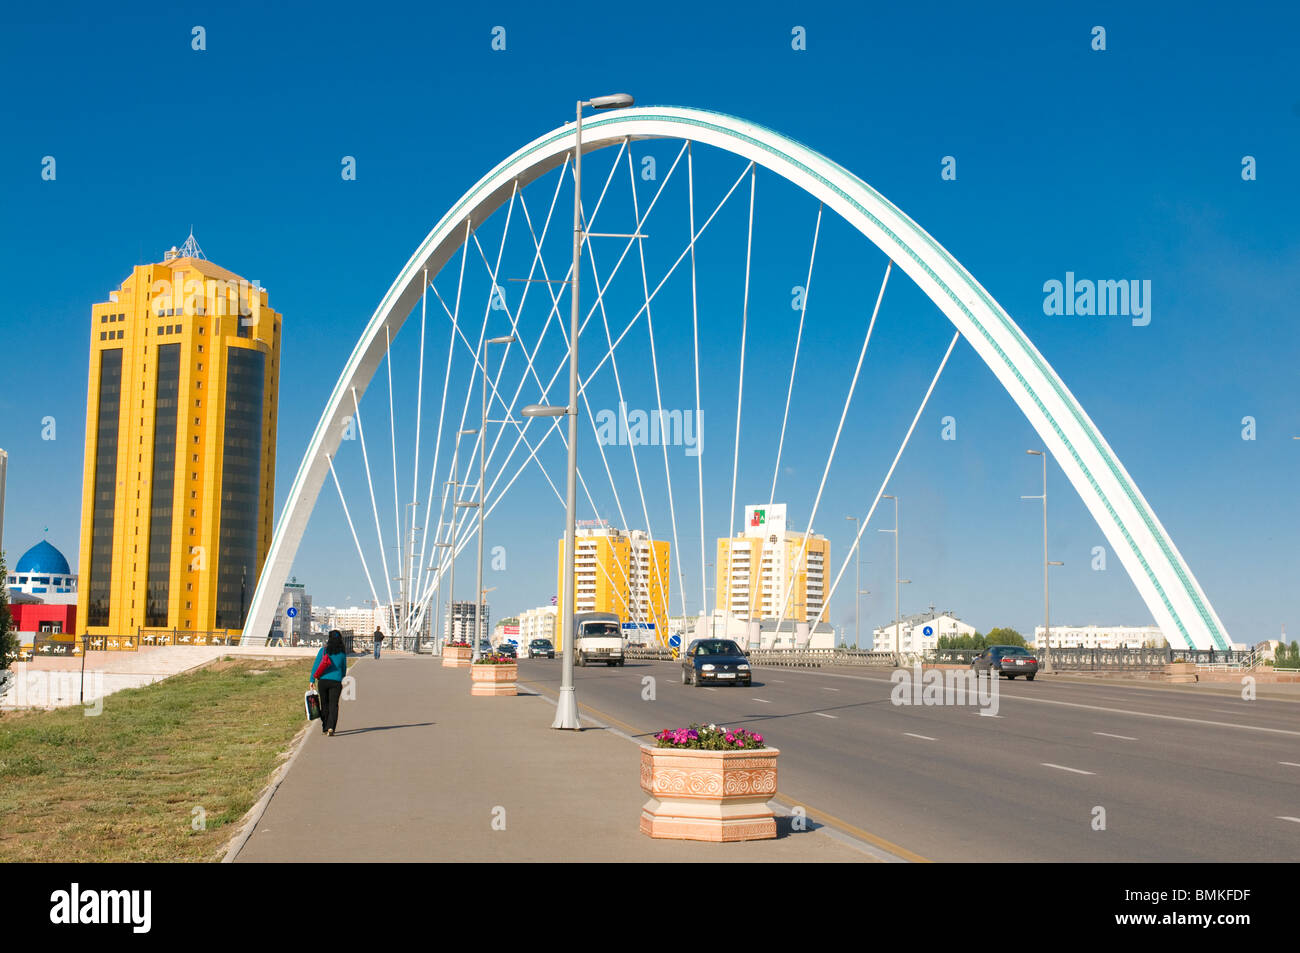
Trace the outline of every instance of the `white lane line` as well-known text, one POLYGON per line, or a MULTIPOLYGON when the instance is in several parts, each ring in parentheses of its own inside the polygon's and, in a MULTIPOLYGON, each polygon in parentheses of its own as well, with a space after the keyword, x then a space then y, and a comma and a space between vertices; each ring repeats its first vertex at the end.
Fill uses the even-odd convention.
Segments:
POLYGON ((755 697, 753 697, 752 700, 759 703, 770 704, 772 703, 768 700, 764 699, 755 697))
POLYGON ((1092 734, 1116 739, 1133 741, 1140 740, 1135 737, 1096 731, 1092 734))
POLYGON ((813 713, 821 717, 830 718, 834 719, 838 717, 838 716, 828 714, 820 712, 815 712, 813 713))
MULTIPOLYGON (((1233 723, 1153 712, 1147 712, 1015 694, 1002 697, 1009 701, 1045 704, 1087 710, 1219 727, 1232 728, 1300 737, 1300 730, 1276 728, 1249 724, 1233 723)), ((826 672, 811 672, 801 673, 813 677, 845 679, 894 685, 891 679, 826 672)), ((1172 695, 1184 695, 1188 693, 1164 689, 1172 695)), ((1142 689, 1146 691, 1158 691, 1153 689, 1142 689)))
POLYGON ((783 684, 785 680, 783 680, 770 679, 768 680, 774 683, 783 684))
POLYGON ((904 735, 923 740, 932 741, 938 740, 936 738, 919 734, 908 732, 903 732, 904 735))
POLYGON ((1093 775, 1094 772, 1087 771, 1056 764, 1043 762, 1041 765, 1053 768, 1073 773, 1084 775, 1093 775))
POLYGON ((822 690, 837 692, 840 690, 836 688, 834 688, 826 687, 822 687, 822 690))
POLYGON ((1277 816, 1277 819, 1279 819, 1297 823, 1300 823, 1300 818, 1289 816, 1277 816))
POLYGON ((1002 718, 1003 716, 992 713, 985 709, 980 709, 977 713, 979 716, 995 718, 1002 718))
POLYGON ((1219 709, 1215 708, 1209 710, 1214 712, 1231 714, 1235 715, 1242 714, 1246 713, 1240 709, 1219 709))
POLYGON ((712 687, 704 686, 702 686, 705 690, 710 691, 716 691, 717 689, 712 687))
POLYGON ((1289 762, 1285 761, 1280 761, 1279 764, 1283 765, 1296 767, 1300 767, 1300 763, 1289 762))

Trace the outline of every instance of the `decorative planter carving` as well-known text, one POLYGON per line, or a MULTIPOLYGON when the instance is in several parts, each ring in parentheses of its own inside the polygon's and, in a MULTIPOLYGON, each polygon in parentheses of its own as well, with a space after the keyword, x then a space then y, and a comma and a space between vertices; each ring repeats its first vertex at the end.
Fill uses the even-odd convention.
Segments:
POLYGON ((513 696, 517 694, 516 684, 518 667, 516 662, 505 664, 479 664, 471 666, 471 696, 497 696, 504 695, 513 696))
POLYGON ((641 787, 651 797, 641 809, 640 832, 656 838, 725 842, 776 838, 774 813, 767 803, 777 792, 777 748, 722 751, 641 746, 641 787))
POLYGON ((1165 675, 1167 681, 1177 683, 1192 683, 1198 681, 1196 664, 1189 662, 1174 662, 1165 664, 1165 675))
POLYGON ((472 656, 472 646, 459 646, 445 645, 443 649, 442 666, 452 668, 466 668, 470 667, 472 656))

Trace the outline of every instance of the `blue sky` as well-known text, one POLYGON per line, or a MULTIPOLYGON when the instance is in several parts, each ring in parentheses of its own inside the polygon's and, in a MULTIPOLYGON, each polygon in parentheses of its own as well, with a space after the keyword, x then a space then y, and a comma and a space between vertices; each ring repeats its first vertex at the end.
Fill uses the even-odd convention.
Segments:
MULTIPOLYGON (((6 138, 0 159, 6 372, 0 390, 0 446, 11 453, 4 543, 11 559, 43 535, 76 557, 90 305, 194 230, 210 259, 265 285, 285 320, 276 507, 282 502, 323 404, 364 323, 421 238, 474 181, 522 143, 571 118, 575 98, 625 89, 644 104, 692 105, 745 117, 806 143, 863 177, 942 242, 1008 310, 1061 375, 1130 470, 1237 642, 1300 632, 1295 480, 1300 444, 1297 331, 1300 101, 1292 44, 1300 16, 1268 4, 1236 3, 1230 17, 1199 5, 1076 4, 856 9, 809 3, 680 8, 578 4, 562 19, 537 7, 179 4, 109 11, 97 5, 53 4, 6 11, 0 46, 6 138), (1044 315, 1044 281, 1078 277, 1152 281, 1152 322, 1044 315), (341 180, 340 158, 357 157, 357 180, 341 180), (1258 180, 1242 181, 1244 155, 1257 157, 1258 180), (1106 27, 1107 50, 1090 49, 1093 26, 1106 27), (192 26, 206 28, 207 50, 191 50, 192 26), (957 180, 941 180, 940 160, 956 158, 957 180), (506 27, 506 50, 491 50, 492 27, 506 27), (45 155, 57 159, 57 180, 40 179, 45 155), (791 49, 793 27, 807 28, 807 50, 791 49), (57 439, 41 440, 43 417, 57 419, 57 439), (1244 416, 1256 418, 1257 440, 1241 439, 1244 416)), ((981 629, 1041 621, 1041 514, 1018 496, 1039 491, 1034 432, 971 349, 960 342, 890 487, 903 499, 904 611, 948 606, 981 629), (958 440, 939 440, 943 416, 957 418, 958 440)), ((814 528, 830 537, 837 569, 851 541, 845 515, 864 513, 951 335, 951 325, 897 272, 892 280, 814 528)), ((777 494, 804 528, 885 259, 829 216, 823 223, 787 438, 777 494)), ((797 319, 789 289, 804 282, 817 203, 759 174, 750 333, 738 503, 766 502, 797 319)), ((727 531, 747 195, 726 206, 699 252, 706 545, 727 531)), ((1089 568, 1102 535, 1056 466, 1049 475, 1055 621, 1146 624, 1150 617, 1113 554, 1104 573, 1089 568)), ((494 617, 550 601, 563 512, 536 468, 523 475, 490 521, 488 544, 506 546, 507 569, 488 573, 494 617)), ((358 602, 370 595, 336 495, 327 484, 294 570, 320 603, 358 602)), ((676 277, 654 310, 665 407, 695 407, 689 286, 676 277)), ((670 461, 687 611, 700 608, 697 461, 674 447, 670 461)), ((863 627, 884 623, 892 610, 892 551, 884 509, 863 538, 863 627)), ((394 529, 384 370, 362 406, 387 544, 394 529)), ((697 211, 711 208, 743 167, 734 156, 696 152, 697 211)), ((630 406, 654 407, 644 330, 618 354, 630 406)), ((646 244, 651 261, 672 260, 683 246, 685 192, 665 190, 665 222, 646 244)), ((380 557, 357 453, 339 464, 372 566, 380 557)), ((670 535, 662 455, 646 447, 639 457, 655 534, 670 535)), ((581 459, 601 516, 618 519, 589 428, 581 459)), ((408 323, 393 356, 399 395, 413 394, 418 326, 408 323)), ((630 525, 644 524, 626 447, 611 464, 630 525)), ((448 343, 445 318, 427 348, 425 415, 448 343)), ((533 341, 547 315, 538 289, 519 320, 533 341)), ((593 409, 617 406, 608 367, 592 386, 593 409)), ((512 231, 503 273, 521 274, 529 250, 512 231)), ((462 352, 452 370, 449 401, 459 413, 467 374, 462 352)), ((831 620, 852 625, 851 566, 831 620)), ((547 264, 565 259, 565 191, 547 264)), ((618 231, 630 223, 626 179, 608 225, 618 231)), ((550 201, 554 177, 524 194, 534 215, 550 201)), ((667 168, 677 148, 657 142, 635 148, 667 168)), ((553 439, 541 458, 558 483, 564 454, 553 439)), ((588 189, 607 172, 613 153, 590 158, 588 189)), ((409 442, 399 445, 402 487, 411 483, 409 442)), ((479 234, 490 255, 502 223, 488 221, 479 234)), ((548 372, 563 353, 553 326, 547 344, 548 372)), ((513 350, 503 379, 516 380, 524 365, 513 350)), ((610 302, 626 322, 631 292, 610 302)), ((396 425, 414 433, 408 405, 396 425)))

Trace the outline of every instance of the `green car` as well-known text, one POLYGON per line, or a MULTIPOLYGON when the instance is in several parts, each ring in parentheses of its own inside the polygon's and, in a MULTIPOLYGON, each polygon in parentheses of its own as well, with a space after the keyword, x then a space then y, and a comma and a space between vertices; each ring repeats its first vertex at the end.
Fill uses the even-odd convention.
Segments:
POLYGON ((535 639, 530 641, 528 649, 528 654, 530 658, 538 658, 544 656, 551 659, 555 659, 555 648, 551 641, 546 639, 535 639))

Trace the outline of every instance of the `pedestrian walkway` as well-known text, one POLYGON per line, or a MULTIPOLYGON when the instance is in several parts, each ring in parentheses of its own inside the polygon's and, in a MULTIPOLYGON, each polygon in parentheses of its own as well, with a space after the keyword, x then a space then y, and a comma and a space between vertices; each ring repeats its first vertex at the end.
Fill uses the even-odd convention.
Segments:
POLYGON ((544 696, 471 697, 467 670, 442 668, 438 659, 387 653, 381 660, 362 659, 349 666, 355 677, 355 699, 343 702, 336 736, 326 738, 313 723, 306 742, 234 860, 241 862, 306 861, 623 861, 858 862, 874 858, 819 829, 792 833, 789 820, 779 819, 777 840, 728 844, 653 840, 638 831, 640 808, 647 798, 639 786, 639 747, 613 731, 592 726, 580 732, 551 730, 554 707, 544 696))

